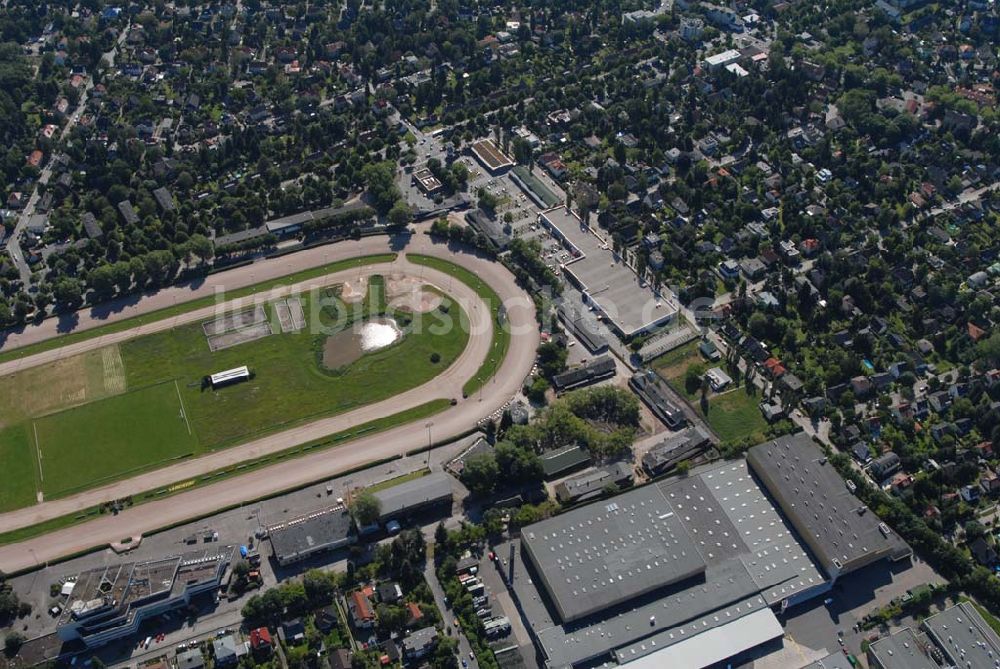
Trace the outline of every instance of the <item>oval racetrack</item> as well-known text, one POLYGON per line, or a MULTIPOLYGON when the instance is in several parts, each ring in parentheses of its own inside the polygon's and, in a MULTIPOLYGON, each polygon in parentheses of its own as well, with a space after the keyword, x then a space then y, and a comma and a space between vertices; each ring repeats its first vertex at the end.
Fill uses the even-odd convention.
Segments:
MULTIPOLYGON (((441 442, 465 433, 509 402, 531 370, 539 340, 533 302, 501 264, 469 253, 454 252, 423 234, 415 234, 394 262, 368 265, 311 279, 291 287, 241 300, 272 299, 288 291, 338 283, 346 279, 377 274, 404 273, 437 285, 462 304, 469 317, 472 336, 457 360, 433 380, 386 400, 304 424, 233 447, 63 498, 0 514, 0 533, 78 512, 113 499, 157 489, 317 439, 440 398, 457 400, 458 404, 433 416, 435 441, 441 442), (439 257, 466 268, 492 287, 505 304, 512 335, 508 353, 497 374, 468 399, 462 399, 462 386, 475 375, 491 348, 493 318, 474 290, 447 274, 406 259, 407 252, 439 257)), ((219 509, 326 478, 368 463, 398 455, 423 446, 423 420, 419 431, 406 424, 348 442, 350 447, 339 446, 288 460, 160 500, 134 506, 114 516, 105 516, 22 542, 0 547, 0 569, 10 572, 180 522, 219 509)), ((196 287, 171 287, 142 299, 103 320, 91 317, 88 311, 80 311, 77 331, 154 311, 181 302, 215 294, 219 288, 234 289, 331 262, 395 250, 389 237, 374 237, 311 249, 213 275, 196 287)), ((34 365, 212 316, 218 307, 213 306, 0 364, 0 376, 34 365)), ((49 319, 8 337, 4 349, 26 345, 59 336, 56 319, 49 319)))

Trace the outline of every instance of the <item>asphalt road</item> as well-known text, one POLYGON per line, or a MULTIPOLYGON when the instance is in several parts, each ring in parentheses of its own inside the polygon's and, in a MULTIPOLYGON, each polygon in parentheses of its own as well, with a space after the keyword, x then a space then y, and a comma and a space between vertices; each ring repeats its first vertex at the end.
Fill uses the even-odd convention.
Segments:
MULTIPOLYGON (((328 284, 367 273, 404 272, 438 285, 465 305, 474 335, 460 358, 434 380, 390 399, 303 425, 238 446, 62 499, 49 501, 0 515, 0 533, 85 509, 105 501, 158 488, 316 439, 439 398, 456 399, 458 404, 432 417, 432 438, 439 442, 457 437, 503 407, 521 386, 532 367, 539 339, 533 304, 502 265, 431 242, 425 235, 415 234, 405 250, 441 257, 468 268, 492 287, 506 304, 512 336, 508 355, 498 374, 473 396, 463 401, 460 390, 490 353, 492 319, 473 290, 444 274, 407 261, 404 254, 392 264, 349 270, 306 282, 307 286, 328 284)), ((352 441, 348 445, 285 461, 256 471, 155 502, 151 502, 17 544, 0 547, 0 569, 11 572, 188 519, 210 511, 305 484, 425 445, 426 439, 425 420, 417 429, 408 424, 352 441)), ((179 291, 189 299, 215 293, 215 286, 234 288, 343 258, 389 251, 393 241, 382 236, 307 251, 217 275, 195 288, 172 288, 144 298, 115 314, 120 319, 172 305, 179 291)), ((202 317, 196 312, 31 356, 1 367, 0 373, 165 328, 202 317)), ((45 320, 21 335, 37 342, 55 334, 45 320)), ((93 327, 101 322, 87 312, 80 314, 80 327, 93 327)), ((256 299, 273 299, 270 292, 256 299)))

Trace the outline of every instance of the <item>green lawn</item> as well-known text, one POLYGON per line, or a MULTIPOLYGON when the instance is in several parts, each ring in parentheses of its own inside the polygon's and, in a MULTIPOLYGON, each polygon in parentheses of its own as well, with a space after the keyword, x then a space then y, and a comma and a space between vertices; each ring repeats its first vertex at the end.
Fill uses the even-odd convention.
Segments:
MULTIPOLYGON (((747 395, 743 385, 720 395, 710 395, 706 420, 723 441, 740 440, 749 436, 762 442, 767 423, 759 410, 759 395, 747 395)), ((720 362, 706 362, 697 349, 699 341, 695 340, 663 355, 653 362, 653 366, 659 375, 670 384, 673 389, 688 400, 695 410, 704 415, 700 403, 700 389, 692 393, 687 392, 684 383, 684 375, 690 365, 700 365, 706 370, 716 366, 721 366, 720 362)))
POLYGON ((25 424, 20 424, 0 430, 0 463, 3 463, 3 474, 0 486, 0 510, 18 508, 34 503, 36 494, 36 479, 35 452, 25 424))
POLYGON ((197 440, 182 414, 177 388, 172 380, 39 418, 32 423, 41 455, 42 489, 47 497, 56 497, 162 464, 167 461, 193 453, 197 450, 197 440))
MULTIPOLYGON (((757 441, 763 441, 765 437, 764 432, 768 425, 758 408, 759 399, 757 395, 747 395, 744 389, 741 387, 710 398, 706 420, 723 441, 739 440, 751 436, 757 441)), ((691 402, 699 412, 702 412, 698 401, 691 402)))
MULTIPOLYGON (((414 263, 428 266, 451 275, 473 288, 495 315, 502 301, 494 290, 473 273, 453 263, 434 257, 417 254, 410 254, 406 257, 414 263)), ((502 364, 509 348, 511 335, 508 327, 500 326, 499 317, 494 319, 494 330, 491 353, 470 380, 463 387, 463 396, 470 396, 482 387, 496 372, 502 364)))
MULTIPOLYGON (((241 475, 268 465, 273 462, 314 450, 321 450, 345 444, 361 436, 376 434, 394 427, 430 417, 448 408, 450 404, 448 400, 438 399, 398 413, 386 416, 327 437, 274 454, 243 462, 237 467, 208 473, 191 482, 192 485, 172 486, 173 489, 151 490, 132 498, 135 504, 161 499, 235 476, 241 475)), ((0 534, 0 545, 15 543, 62 529, 95 518, 101 514, 100 507, 91 507, 70 515, 60 516, 44 522, 0 534)), ((252 499, 243 502, 257 501, 252 499)))
MULTIPOLYGON (((0 363, 24 357, 77 342, 132 328, 146 323, 155 322, 217 303, 215 295, 183 302, 163 309, 78 332, 73 332, 41 342, 0 353, 0 363)), ((224 297, 228 300, 239 298, 259 292, 267 292, 273 288, 295 284, 313 278, 355 267, 385 262, 392 262, 397 256, 393 253, 368 255, 327 264, 242 288, 227 292, 224 297)))
MULTIPOLYGON (((211 353, 199 322, 123 343, 121 349, 129 386, 176 378, 193 427, 204 451, 222 448, 268 432, 279 431, 306 420, 339 413, 379 401, 429 381, 457 358, 468 342, 467 327, 435 328, 447 318, 466 318, 457 305, 445 298, 450 313, 432 312, 424 315, 420 328, 403 328, 405 334, 398 343, 368 354, 332 373, 320 365, 323 345, 329 332, 313 334, 309 325, 302 333, 280 333, 211 353), (247 364, 255 374, 253 380, 217 390, 203 389, 201 379, 208 374, 247 364), (437 364, 430 361, 434 352, 441 356, 437 364)), ((321 302, 333 299, 324 290, 301 296, 308 324, 321 302)), ((370 282, 370 301, 361 315, 380 313, 384 303, 381 281, 370 282)), ((338 325, 339 329, 351 325, 352 316, 338 325)), ((326 327, 330 321, 324 315, 318 321, 326 327)))

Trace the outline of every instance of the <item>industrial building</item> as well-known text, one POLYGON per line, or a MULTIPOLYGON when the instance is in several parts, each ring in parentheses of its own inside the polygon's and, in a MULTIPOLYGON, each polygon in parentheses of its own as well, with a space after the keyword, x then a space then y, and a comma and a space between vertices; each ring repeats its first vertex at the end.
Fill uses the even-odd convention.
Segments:
POLYGON ((928 656, 928 651, 930 644, 926 636, 916 634, 909 628, 905 628, 871 643, 867 653, 871 669, 939 669, 939 665, 928 656))
POLYGON ((594 354, 606 352, 609 347, 607 340, 597 330, 594 323, 583 313, 564 300, 558 307, 557 311, 560 318, 570 332, 575 335, 588 351, 594 354))
MULTIPOLYGON (((635 665, 703 667, 780 637, 783 632, 772 610, 824 593, 830 585, 751 475, 745 461, 723 463, 686 477, 639 488, 571 511, 522 529, 521 541, 512 543, 513 553, 524 558, 511 560, 507 580, 548 667, 584 666, 606 659, 622 663, 644 660, 635 665)), ((500 547, 499 555, 512 549, 500 547)))
MULTIPOLYGON (((801 499, 786 510, 782 488, 791 484, 775 461, 782 452, 797 462, 822 454, 810 441, 773 442, 757 447, 758 458, 713 464, 681 478, 673 478, 577 508, 550 519, 523 528, 520 539, 496 548, 498 554, 511 557, 502 571, 547 668, 595 666, 602 663, 628 664, 636 669, 673 666, 697 669, 747 657, 752 650, 784 635, 775 613, 828 592, 845 564, 838 568, 820 542, 805 543, 795 531, 809 513, 801 499), (826 552, 820 554, 809 551, 814 544, 826 552)), ((868 535, 865 528, 873 521, 884 546, 872 539, 867 548, 897 558, 909 549, 900 540, 877 529, 880 521, 870 512, 860 516, 846 499, 825 506, 832 523, 868 535)), ((829 658, 813 665, 818 669, 840 669, 839 659, 829 658)), ((818 495, 831 493, 819 480, 813 487, 818 495)), ((844 481, 834 473, 837 485, 849 495, 844 481)), ((856 567, 848 554, 846 565, 856 567)))
POLYGON ((614 376, 616 372, 616 365, 612 356, 601 356, 579 367, 555 375, 552 380, 554 388, 559 392, 563 392, 588 385, 614 376))
POLYGON ((450 508, 453 499, 452 480, 446 473, 437 472, 381 490, 374 493, 380 504, 380 523, 385 523, 437 507, 450 508))
POLYGON ((57 624, 57 635, 62 642, 77 641, 91 649, 135 635, 144 621, 172 610, 185 607, 198 595, 211 592, 220 587, 224 574, 234 555, 235 546, 214 546, 203 550, 149 561, 113 564, 89 570, 66 579, 61 593, 67 598, 57 624))
POLYGON ((575 476, 566 479, 555 486, 555 493, 560 502, 565 504, 585 501, 598 496, 610 487, 624 488, 632 485, 632 470, 629 464, 624 462, 617 462, 601 467, 592 469, 575 476))
POLYGON ((665 425, 675 430, 684 426, 687 421, 682 409, 669 399, 671 391, 663 380, 651 370, 643 370, 635 373, 630 379, 629 385, 638 396, 665 425))
POLYGON ((995 669, 1000 658, 1000 638, 983 618, 970 602, 964 602, 925 619, 922 626, 929 637, 943 654, 949 665, 969 669, 995 669))
POLYGON ((357 537, 351 515, 343 504, 338 505, 268 528, 268 535, 276 561, 283 567, 309 558, 322 552, 336 550, 356 543, 357 537))
POLYGON ((747 461, 753 471, 762 481, 826 572, 835 581, 840 576, 882 559, 899 560, 907 558, 913 553, 910 547, 871 512, 848 490, 843 479, 829 462, 820 448, 803 432, 753 446, 747 454, 747 461))
POLYGON ((700 426, 694 426, 670 437, 655 445, 642 456, 642 466, 649 476, 655 477, 670 471, 681 462, 696 457, 708 448, 711 444, 710 435, 700 426))
POLYGON ((855 669, 855 665, 852 664, 846 655, 842 652, 833 652, 822 658, 803 667, 803 669, 855 669))

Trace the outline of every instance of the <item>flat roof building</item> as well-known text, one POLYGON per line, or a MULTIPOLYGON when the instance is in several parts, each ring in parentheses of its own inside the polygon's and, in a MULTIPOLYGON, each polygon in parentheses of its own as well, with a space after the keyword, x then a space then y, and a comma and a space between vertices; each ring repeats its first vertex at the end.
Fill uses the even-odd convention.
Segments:
POLYGON ((912 553, 909 546, 848 490, 845 482, 819 447, 803 432, 759 444, 748 451, 747 460, 753 472, 761 479, 829 576, 834 580, 839 576, 885 558, 895 561, 909 557, 912 553))
POLYGON ((474 155, 487 170, 492 175, 500 174, 508 170, 514 165, 514 161, 500 150, 500 149, 491 138, 473 142, 470 147, 474 155))
POLYGON ((632 600, 657 589, 703 574, 707 566, 691 538, 658 489, 647 487, 603 503, 592 504, 525 528, 522 534, 522 545, 554 603, 561 622, 570 622, 632 600))
POLYGON ((431 194, 438 192, 442 189, 442 183, 433 173, 429 168, 424 167, 417 170, 413 173, 413 177, 417 184, 424 193, 431 194))
POLYGON ((844 653, 839 651, 831 653, 826 656, 807 665, 801 669, 855 669, 854 665, 852 665, 844 653))
POLYGON ((521 539, 495 549, 502 556, 514 550, 503 572, 547 667, 594 666, 601 662, 630 663, 637 667, 708 667, 783 634, 773 610, 823 594, 830 584, 750 472, 745 460, 706 467, 686 477, 667 480, 586 505, 522 529, 521 539))
POLYGON ((284 566, 301 561, 320 553, 345 547, 355 543, 357 537, 351 516, 345 506, 337 505, 269 528, 268 533, 275 558, 280 565, 284 566))
POLYGON ((693 426, 656 444, 642 456, 642 465, 645 471, 651 476, 658 476, 672 469, 681 462, 697 456, 709 447, 711 443, 710 435, 700 426, 693 426))
POLYGON ((928 656, 928 648, 931 644, 924 635, 917 636, 910 628, 905 628, 871 643, 868 650, 868 658, 871 669, 939 669, 939 665, 928 656))
POLYGON ((188 605, 195 596, 217 589, 236 549, 232 546, 215 546, 204 550, 149 561, 117 563, 91 569, 67 578, 65 583, 72 584, 57 624, 57 635, 62 642, 79 641, 91 649, 135 635, 145 620, 188 605))
POLYGON ((996 663, 1000 658, 1000 639, 971 603, 964 602, 924 619, 923 628, 953 666, 969 669, 995 669, 996 663))
POLYGON ((590 304, 620 337, 629 338, 649 331, 672 320, 678 313, 677 305, 668 290, 658 295, 622 261, 616 260, 608 242, 602 239, 575 214, 561 206, 542 212, 538 220, 564 245, 572 257, 561 265, 565 277, 583 293, 585 303, 590 304))

